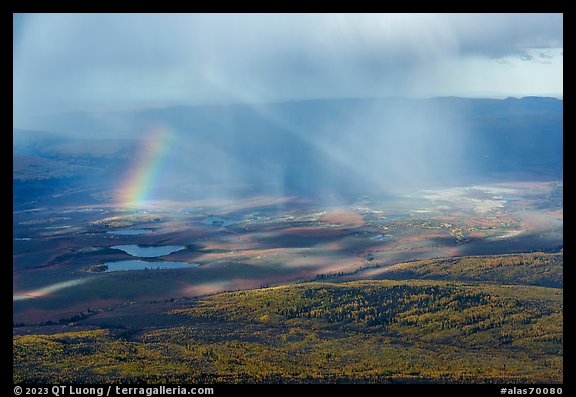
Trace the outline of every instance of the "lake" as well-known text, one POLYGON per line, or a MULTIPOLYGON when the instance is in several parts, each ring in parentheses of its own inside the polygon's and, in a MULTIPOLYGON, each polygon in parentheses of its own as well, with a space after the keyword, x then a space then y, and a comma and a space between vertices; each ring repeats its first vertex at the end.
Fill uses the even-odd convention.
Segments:
POLYGON ((383 240, 387 238, 392 238, 393 236, 394 235, 386 234, 384 235, 378 235, 371 238, 371 240, 375 240, 379 241, 383 240))
POLYGON ((144 258, 158 257, 163 256, 182 250, 186 248, 185 246, 174 246, 170 245, 166 246, 144 246, 144 247, 137 245, 119 245, 110 247, 111 248, 120 250, 132 256, 144 258))
POLYGON ((404 218, 409 218, 413 215, 409 214, 388 214, 384 215, 385 218, 389 218, 394 219, 399 218, 397 219, 404 218))
POLYGON ((155 262, 151 262, 139 260, 125 260, 123 261, 108 262, 104 263, 108 268, 105 272, 140 270, 172 269, 194 268, 200 265, 193 263, 179 262, 165 261, 155 262))

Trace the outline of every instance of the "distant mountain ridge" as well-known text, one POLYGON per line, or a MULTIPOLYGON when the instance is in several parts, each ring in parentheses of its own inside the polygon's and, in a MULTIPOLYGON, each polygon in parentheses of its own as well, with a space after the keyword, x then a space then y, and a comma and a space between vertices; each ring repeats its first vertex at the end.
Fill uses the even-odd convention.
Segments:
POLYGON ((416 106, 433 104, 448 107, 451 111, 463 113, 463 117, 472 117, 502 114, 541 114, 546 113, 561 114, 563 110, 563 100, 550 97, 527 96, 529 97, 498 99, 447 97, 437 97, 425 99, 389 98, 315 99, 256 104, 219 104, 197 105, 181 105, 125 111, 91 112, 87 111, 77 111, 39 117, 30 120, 24 125, 15 126, 15 129, 38 130, 61 134, 71 134, 78 138, 83 138, 82 133, 91 134, 107 135, 118 138, 118 133, 138 135, 142 123, 174 121, 177 126, 189 126, 208 121, 215 116, 224 116, 248 119, 251 114, 272 111, 290 116, 306 113, 318 113, 322 111, 355 111, 375 104, 384 107, 397 106, 416 106))

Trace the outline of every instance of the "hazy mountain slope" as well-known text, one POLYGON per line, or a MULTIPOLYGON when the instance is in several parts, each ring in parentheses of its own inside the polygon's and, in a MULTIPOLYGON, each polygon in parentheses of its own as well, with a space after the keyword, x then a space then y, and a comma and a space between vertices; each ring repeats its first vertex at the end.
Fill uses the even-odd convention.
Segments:
MULTIPOLYGON (((321 186, 334 189, 341 187, 366 188, 370 185, 381 184, 386 186, 455 180, 470 177, 516 174, 559 178, 562 174, 562 137, 563 101, 551 98, 527 97, 507 100, 448 98, 418 99, 335 99, 300 101, 255 105, 225 105, 185 106, 99 113, 78 112, 31 120, 28 127, 59 134, 58 143, 49 145, 48 149, 63 156, 82 153, 81 145, 114 156, 114 150, 104 150, 111 142, 93 140, 114 139, 149 139, 154 129, 162 128, 169 131, 172 146, 168 149, 171 160, 165 175, 174 175, 176 179, 192 174, 196 175, 194 182, 275 184, 305 191, 321 186), (71 144, 62 142, 62 136, 92 140, 71 144)), ((24 140, 34 146, 35 137, 28 135, 24 140)))
POLYGON ((307 196, 343 200, 365 194, 393 194, 440 186, 467 186, 472 184, 525 180, 559 180, 563 174, 562 143, 563 101, 551 98, 491 99, 436 98, 432 99, 338 99, 301 101, 256 105, 179 106, 132 111, 57 115, 30 123, 37 131, 14 130, 14 187, 16 203, 30 202, 59 193, 58 180, 67 180, 68 185, 80 190, 91 190, 103 193, 98 200, 85 196, 93 205, 108 197, 133 175, 142 172, 154 177, 142 179, 147 185, 141 187, 150 199, 182 200, 188 197, 231 198, 251 194, 307 196))

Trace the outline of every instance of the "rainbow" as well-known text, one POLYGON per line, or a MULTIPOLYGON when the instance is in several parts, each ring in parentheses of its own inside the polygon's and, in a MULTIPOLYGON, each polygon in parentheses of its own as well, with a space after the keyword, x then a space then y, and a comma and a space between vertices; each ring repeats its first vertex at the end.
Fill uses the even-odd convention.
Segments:
POLYGON ((169 128, 165 126, 157 126, 150 129, 148 135, 143 141, 132 163, 128 168, 126 175, 122 180, 116 195, 116 203, 123 208, 138 208, 143 206, 149 198, 150 191, 156 182, 163 165, 164 161, 168 158, 167 154, 169 150, 172 134, 169 128))

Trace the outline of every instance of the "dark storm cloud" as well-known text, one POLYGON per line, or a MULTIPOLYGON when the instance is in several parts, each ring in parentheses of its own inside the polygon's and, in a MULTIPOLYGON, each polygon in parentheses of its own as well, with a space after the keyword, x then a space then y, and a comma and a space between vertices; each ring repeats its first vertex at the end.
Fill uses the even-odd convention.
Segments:
POLYGON ((524 56, 526 48, 563 48, 563 14, 555 14, 527 13, 525 14, 454 14, 448 17, 450 24, 459 38, 459 50, 463 53, 481 54, 493 58, 499 58, 507 56, 524 56))
MULTIPOLYGON (((457 86, 459 80, 467 77, 436 71, 433 79, 418 79, 443 62, 478 56, 489 59, 512 56, 531 60, 526 48, 562 48, 562 14, 206 14, 35 14, 15 17, 14 64, 14 101, 16 118, 31 114, 99 104, 146 102, 204 102, 216 100, 250 102, 295 98, 407 95, 435 92, 447 83, 457 86)), ((485 87, 485 91, 499 91, 499 86, 485 87)))

